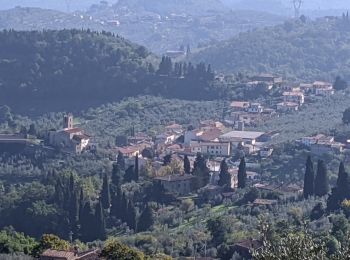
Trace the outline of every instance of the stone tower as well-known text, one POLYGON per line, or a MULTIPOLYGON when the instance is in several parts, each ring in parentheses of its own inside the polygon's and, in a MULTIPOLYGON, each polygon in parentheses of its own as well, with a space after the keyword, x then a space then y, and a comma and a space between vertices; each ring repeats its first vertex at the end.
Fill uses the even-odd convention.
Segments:
POLYGON ((66 115, 64 115, 63 122, 63 128, 66 129, 72 129, 73 127, 73 115, 70 113, 66 115))

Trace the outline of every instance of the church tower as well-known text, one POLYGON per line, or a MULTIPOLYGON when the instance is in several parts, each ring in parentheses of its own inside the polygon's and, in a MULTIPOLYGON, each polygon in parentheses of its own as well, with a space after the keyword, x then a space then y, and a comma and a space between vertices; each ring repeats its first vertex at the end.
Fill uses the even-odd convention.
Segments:
POLYGON ((66 129, 72 129, 73 127, 73 116, 70 112, 69 114, 64 115, 63 122, 63 128, 66 129))

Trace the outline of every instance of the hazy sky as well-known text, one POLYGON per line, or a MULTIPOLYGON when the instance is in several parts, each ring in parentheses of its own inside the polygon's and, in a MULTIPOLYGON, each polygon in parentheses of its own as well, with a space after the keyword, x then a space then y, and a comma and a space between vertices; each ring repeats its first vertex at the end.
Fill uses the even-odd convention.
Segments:
MULTIPOLYGON (((89 8, 92 4, 101 2, 98 0, 0 0, 0 9, 7 9, 12 8, 16 6, 32 6, 46 8, 56 9, 66 11, 67 9, 66 1, 70 2, 70 11, 81 9, 79 10, 83 10, 89 8)), ((256 9, 262 6, 264 7, 264 9, 271 7, 273 9, 282 7, 290 9, 292 7, 291 0, 220 0, 223 2, 230 5, 237 6, 242 6, 245 8, 256 9)), ((303 9, 311 9, 315 10, 324 9, 350 9, 350 0, 303 0, 303 9)), ((108 2, 112 3, 117 2, 117 0, 109 0, 108 2)))

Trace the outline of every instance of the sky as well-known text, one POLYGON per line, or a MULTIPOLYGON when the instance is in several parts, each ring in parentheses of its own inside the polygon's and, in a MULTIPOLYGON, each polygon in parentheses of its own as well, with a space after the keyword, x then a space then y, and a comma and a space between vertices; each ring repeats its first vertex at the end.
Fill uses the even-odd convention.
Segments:
MULTIPOLYGON (((8 9, 17 6, 28 7, 26 6, 54 9, 66 11, 67 9, 66 1, 70 1, 70 11, 79 10, 85 10, 89 8, 92 4, 101 2, 99 0, 0 0, 0 9, 8 9)), ((234 7, 246 8, 251 9, 257 9, 261 8, 266 9, 270 8, 275 9, 285 8, 290 9, 292 8, 292 0, 220 0, 223 2, 234 7)), ((350 0, 303 0, 303 8, 306 9, 318 10, 333 9, 350 9, 350 0)), ((116 2, 118 0, 109 0, 110 3, 116 2)))

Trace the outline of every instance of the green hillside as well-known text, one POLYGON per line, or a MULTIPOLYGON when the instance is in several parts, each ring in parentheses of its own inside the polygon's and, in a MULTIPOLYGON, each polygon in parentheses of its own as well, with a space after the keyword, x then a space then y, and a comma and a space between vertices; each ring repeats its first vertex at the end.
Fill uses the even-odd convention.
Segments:
POLYGON ((325 18, 312 22, 306 21, 289 21, 278 26, 262 29, 255 30, 246 33, 242 33, 238 36, 232 39, 210 47, 199 52, 193 55, 192 60, 209 62, 217 69, 228 72, 233 72, 246 71, 255 73, 260 72, 278 73, 288 78, 317 79, 329 80, 342 73, 346 78, 350 78, 350 72, 349 68, 350 64, 350 47, 349 43, 350 35, 350 22, 348 17, 340 17, 338 18, 325 18))

